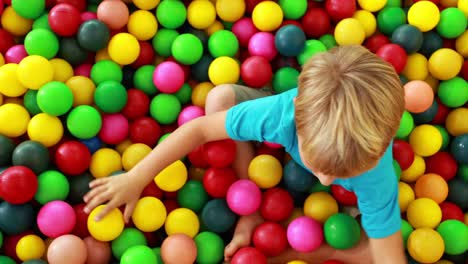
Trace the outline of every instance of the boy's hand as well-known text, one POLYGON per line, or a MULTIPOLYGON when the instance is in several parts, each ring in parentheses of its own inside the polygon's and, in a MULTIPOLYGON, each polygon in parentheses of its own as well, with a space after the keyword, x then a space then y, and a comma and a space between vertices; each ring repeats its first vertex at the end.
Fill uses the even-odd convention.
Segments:
POLYGON ((90 183, 91 190, 84 196, 84 200, 86 203, 85 212, 89 214, 94 208, 106 202, 107 202, 106 206, 96 215, 95 221, 99 221, 101 219, 114 209, 124 204, 126 205, 124 215, 125 222, 128 222, 144 188, 143 186, 134 180, 132 181, 133 176, 129 173, 124 173, 119 175, 96 179, 90 183))

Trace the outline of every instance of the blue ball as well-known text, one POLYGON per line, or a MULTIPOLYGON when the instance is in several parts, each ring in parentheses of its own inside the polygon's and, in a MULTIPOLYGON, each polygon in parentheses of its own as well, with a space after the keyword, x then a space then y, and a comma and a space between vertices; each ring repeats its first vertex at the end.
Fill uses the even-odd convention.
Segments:
POLYGON ((304 193, 308 192, 313 185, 317 180, 317 179, 313 174, 309 172, 300 165, 293 160, 290 160, 284 168, 283 173, 283 181, 285 186, 288 190, 297 192, 304 193))
POLYGON ((298 27, 294 25, 287 25, 280 28, 277 32, 275 36, 275 45, 279 53, 284 56, 290 56, 290 57, 299 55, 304 49, 306 40, 306 36, 304 32, 298 27))
POLYGON ((86 146, 89 150, 91 154, 95 153, 96 151, 100 149, 103 145, 102 141, 97 137, 93 137, 93 138, 82 140, 81 141, 82 143, 86 145, 86 146))

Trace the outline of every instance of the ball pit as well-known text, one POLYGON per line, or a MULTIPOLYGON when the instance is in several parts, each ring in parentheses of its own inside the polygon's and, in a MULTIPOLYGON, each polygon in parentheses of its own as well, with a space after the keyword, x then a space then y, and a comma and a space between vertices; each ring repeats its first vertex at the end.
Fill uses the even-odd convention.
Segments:
MULTIPOLYGON (((239 216, 259 212, 266 221, 253 232, 251 244, 237 251, 230 263, 265 263, 268 256, 276 256, 289 247, 306 253, 326 243, 337 249, 352 248, 361 237, 358 221, 341 209, 358 204, 356 195, 338 185, 327 187, 318 184, 314 176, 286 157, 282 146, 266 142, 259 147, 246 175, 249 179, 239 180, 233 168, 237 146, 230 140, 208 143, 167 167, 144 190, 128 223, 124 222, 122 208, 114 210, 99 223, 93 218, 103 205, 88 214, 84 212, 83 197, 91 180, 115 175, 130 170, 176 128, 203 115, 208 93, 215 85, 239 83, 259 89, 270 85, 277 94, 297 86, 301 66, 314 55, 338 45, 362 44, 394 67, 405 89, 405 110, 393 143, 394 168, 399 180, 399 204, 402 215, 402 233, 410 263, 465 263, 467 250, 468 188, 468 33, 467 29, 468 0, 417 1, 377 0, 333 0, 317 1, 295 0, 266 1, 254 0, 181 1, 163 0, 55 0, 14 0, 0 2, 0 252, 0 263, 98 263, 196 263, 219 263, 239 216)), ((335 260, 328 260, 324 263, 346 263, 335 260)))

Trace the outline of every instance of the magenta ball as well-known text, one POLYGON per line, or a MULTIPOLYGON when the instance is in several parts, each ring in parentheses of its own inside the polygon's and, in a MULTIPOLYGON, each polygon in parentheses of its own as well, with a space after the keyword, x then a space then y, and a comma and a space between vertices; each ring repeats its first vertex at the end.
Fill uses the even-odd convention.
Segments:
POLYGON ((170 94, 175 93, 183 86, 185 79, 184 70, 180 65, 175 62, 170 61, 166 61, 159 64, 155 69, 153 75, 153 82, 156 87, 160 92, 164 93, 168 93, 170 94))
POLYGON ((240 46, 244 47, 248 47, 249 41, 254 34, 258 32, 258 31, 253 22, 251 18, 249 18, 245 17, 235 22, 232 27, 232 31, 236 36, 239 41, 240 46))
POLYGON ((37 216, 37 224, 40 231, 46 236, 51 238, 55 238, 72 232, 76 222, 76 217, 74 209, 66 202, 57 200, 49 202, 42 207, 39 212, 37 216))
POLYGON ((257 32, 250 38, 248 46, 248 50, 251 56, 261 56, 265 58, 271 62, 276 56, 278 52, 275 45, 275 38, 273 34, 268 32, 257 32))
POLYGON ((178 125, 181 126, 191 120, 205 115, 205 112, 203 108, 196 106, 191 105, 184 108, 181 112, 178 117, 178 125))
POLYGON ((91 64, 82 64, 74 68, 74 75, 77 76, 81 76, 88 77, 89 79, 90 75, 91 69, 93 65, 91 64))
POLYGON ((323 242, 324 238, 323 231, 320 223, 313 219, 306 216, 302 216, 297 218, 291 222, 288 226, 287 231, 287 237, 288 241, 292 248, 299 252, 310 252, 315 250, 319 248, 323 242))
POLYGON ((129 123, 123 114, 117 113, 115 114, 108 114, 103 116, 102 127, 99 133, 99 137, 104 143, 114 145, 119 144, 127 138, 129 131, 129 123))
POLYGON ((81 13, 81 21, 82 23, 87 21, 90 20, 97 19, 97 15, 96 13, 87 11, 88 12, 85 12, 81 13))
POLYGON ((19 45, 15 45, 9 48, 5 54, 5 62, 8 63, 16 63, 16 64, 20 63, 22 59, 28 56, 27 52, 25 49, 24 45, 20 44, 19 45))
POLYGON ((227 194, 227 202, 230 209, 234 212, 239 215, 249 215, 255 212, 260 207, 261 203, 261 192, 258 186, 253 182, 249 180, 245 179, 241 179, 232 184, 229 188, 227 194))

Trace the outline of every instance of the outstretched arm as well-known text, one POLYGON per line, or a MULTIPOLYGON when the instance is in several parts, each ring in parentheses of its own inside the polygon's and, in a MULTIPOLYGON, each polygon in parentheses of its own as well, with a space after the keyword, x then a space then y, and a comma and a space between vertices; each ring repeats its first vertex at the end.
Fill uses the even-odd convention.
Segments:
POLYGON ((403 242, 400 230, 399 232, 385 238, 377 239, 369 239, 369 244, 373 260, 373 263, 386 264, 396 264, 394 263, 402 264, 406 264, 407 260, 404 253, 403 242))

